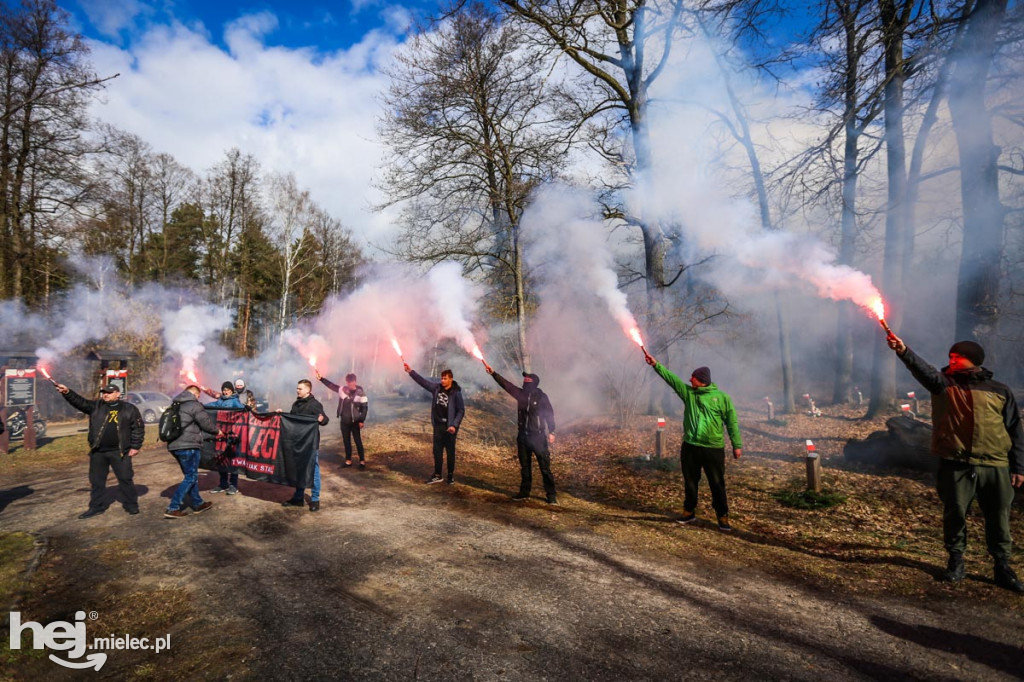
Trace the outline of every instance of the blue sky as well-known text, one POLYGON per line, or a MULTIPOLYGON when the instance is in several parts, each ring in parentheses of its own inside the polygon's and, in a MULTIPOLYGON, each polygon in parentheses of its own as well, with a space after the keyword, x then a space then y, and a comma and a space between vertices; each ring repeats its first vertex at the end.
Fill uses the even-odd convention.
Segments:
POLYGON ((84 36, 128 46, 148 29, 176 21, 188 25, 202 24, 210 33, 215 44, 226 47, 221 36, 222 28, 244 16, 271 15, 276 18, 276 27, 265 36, 266 45, 291 48, 308 47, 325 52, 348 48, 359 41, 367 32, 387 24, 397 14, 405 13, 411 16, 433 9, 435 3, 389 3, 378 0, 359 0, 355 2, 321 3, 270 1, 242 2, 203 2, 199 0, 178 0, 174 2, 143 2, 139 0, 66 0, 60 4, 77 18, 84 36))

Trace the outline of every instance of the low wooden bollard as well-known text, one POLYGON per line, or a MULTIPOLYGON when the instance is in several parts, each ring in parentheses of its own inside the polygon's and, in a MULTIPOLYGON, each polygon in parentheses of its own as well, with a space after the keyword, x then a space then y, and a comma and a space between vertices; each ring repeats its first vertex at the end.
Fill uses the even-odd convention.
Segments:
POLYGON ((806 442, 806 460, 807 482, 807 490, 817 492, 821 492, 821 470, 820 459, 812 440, 807 439, 806 442))
POLYGON ((666 423, 666 419, 662 417, 657 419, 657 427, 655 437, 655 458, 659 460, 663 458, 663 450, 664 430, 666 423))

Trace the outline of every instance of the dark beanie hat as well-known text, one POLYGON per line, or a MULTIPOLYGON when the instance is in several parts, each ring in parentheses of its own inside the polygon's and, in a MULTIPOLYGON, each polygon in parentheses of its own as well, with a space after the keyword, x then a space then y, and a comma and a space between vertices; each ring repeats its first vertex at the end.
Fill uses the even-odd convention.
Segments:
POLYGON ((234 391, 234 384, 230 381, 226 381, 222 383, 221 390, 230 389, 228 390, 234 391))
POLYGON ((703 366, 695 369, 691 374, 692 377, 697 379, 701 383, 707 385, 711 384, 711 373, 709 367, 703 366))
POLYGON ((967 359, 977 366, 981 366, 985 358, 985 351, 981 345, 973 341, 965 340, 967 341, 960 341, 952 345, 948 352, 951 354, 955 353, 967 359))

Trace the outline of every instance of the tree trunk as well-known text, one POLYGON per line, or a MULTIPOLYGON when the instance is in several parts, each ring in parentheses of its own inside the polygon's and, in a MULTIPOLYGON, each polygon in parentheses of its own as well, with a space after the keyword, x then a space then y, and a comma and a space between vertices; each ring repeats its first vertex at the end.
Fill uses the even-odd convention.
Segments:
POLYGON ((985 88, 999 29, 1005 17, 1007 0, 979 0, 969 18, 961 49, 957 52, 950 82, 949 104, 959 151, 964 230, 957 296, 956 339, 973 339, 986 345, 994 333, 998 317, 997 299, 1000 264, 1003 249, 1005 210, 1000 201, 997 164, 1000 150, 994 146, 990 114, 985 105, 985 88))
MULTIPOLYGON (((886 82, 884 93, 884 111, 888 191, 886 211, 886 227, 883 266, 883 294, 889 304, 888 321, 898 329, 902 317, 903 281, 903 250, 905 242, 904 205, 907 181, 905 139, 903 125, 903 92, 904 82, 903 37, 906 24, 904 9, 896 6, 896 0, 880 0, 886 82)), ((892 407, 895 401, 895 356, 884 343, 877 343, 875 347, 872 387, 867 417, 871 418, 892 407)))

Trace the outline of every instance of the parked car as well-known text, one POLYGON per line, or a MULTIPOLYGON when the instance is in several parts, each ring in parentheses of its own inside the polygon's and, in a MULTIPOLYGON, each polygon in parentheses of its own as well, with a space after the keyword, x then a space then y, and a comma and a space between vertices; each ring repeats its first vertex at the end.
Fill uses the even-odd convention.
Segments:
POLYGON ((125 394, 125 400, 137 407, 143 418, 146 423, 156 423, 159 419, 161 415, 171 404, 172 398, 162 392, 144 391, 142 392, 129 392, 125 394))
MULTIPOLYGON (((11 440, 23 440, 25 427, 27 423, 26 414, 21 410, 13 407, 9 412, 7 420, 7 429, 11 440)), ((46 419, 39 414, 35 413, 33 419, 34 428, 37 438, 43 437, 46 433, 47 425, 46 419)))

